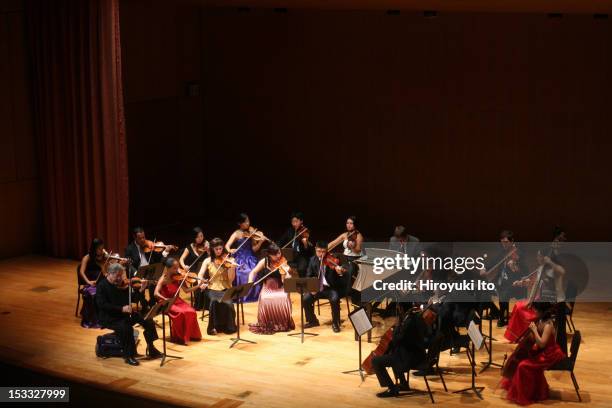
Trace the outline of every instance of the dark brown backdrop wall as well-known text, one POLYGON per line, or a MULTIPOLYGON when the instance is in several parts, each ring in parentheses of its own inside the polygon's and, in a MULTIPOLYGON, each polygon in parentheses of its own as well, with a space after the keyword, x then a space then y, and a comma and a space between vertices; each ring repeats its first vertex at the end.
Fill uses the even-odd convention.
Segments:
POLYGON ((27 57, 25 35, 23 5, 18 1, 0 2, 0 150, 2 157, 0 164, 0 258, 26 254, 42 249, 41 208, 39 189, 40 185, 37 167, 36 149, 31 124, 31 106, 29 100, 29 90, 30 82, 27 75, 27 57))
POLYGON ((132 222, 148 225, 175 221, 188 216, 203 223, 223 221, 229 229, 236 211, 250 211, 258 227, 270 229, 284 223, 293 207, 305 211, 313 228, 341 232, 346 214, 361 216, 363 232, 370 238, 387 237, 396 223, 405 223, 416 235, 429 240, 493 239, 501 227, 513 228, 522 240, 548 239, 554 224, 566 225, 573 240, 609 239, 611 192, 606 179, 612 168, 610 160, 611 45, 612 25, 610 20, 575 14, 556 19, 541 15, 511 14, 442 14, 435 19, 408 12, 395 17, 381 12, 294 11, 279 13, 270 10, 200 9, 186 4, 169 9, 162 2, 122 1, 122 34, 125 58, 132 222), (164 184, 181 192, 171 200, 152 196, 155 187, 164 184), (201 83, 201 96, 186 96, 189 82, 201 83), (169 208, 160 215, 159 199, 169 208))

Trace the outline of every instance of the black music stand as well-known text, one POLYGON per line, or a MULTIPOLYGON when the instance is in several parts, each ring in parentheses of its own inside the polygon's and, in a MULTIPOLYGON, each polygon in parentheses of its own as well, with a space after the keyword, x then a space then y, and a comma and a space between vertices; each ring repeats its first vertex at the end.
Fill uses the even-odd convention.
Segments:
POLYGON ((242 298, 245 297, 253 286, 253 282, 249 283, 230 288, 226 290, 222 299, 221 298, 221 302, 235 301, 236 309, 236 315, 237 337, 231 339, 232 343, 229 348, 232 348, 240 341, 252 344, 257 344, 256 342, 249 340, 241 338, 240 333, 240 316, 239 312, 242 305, 242 298))
POLYGON ((301 332, 288 334, 288 336, 301 336, 301 343, 304 343, 304 335, 315 336, 319 334, 304 332, 304 319, 303 298, 303 294, 309 292, 318 292, 319 288, 319 279, 315 277, 308 278, 287 278, 284 282, 284 290, 286 293, 290 293, 294 292, 300 295, 301 332))
POLYGON ((466 352, 471 369, 471 386, 460 390, 455 391, 452 393, 465 393, 471 391, 475 393, 482 401, 483 399, 481 393, 485 387, 480 386, 476 386, 475 381, 476 373, 475 368, 476 364, 475 359, 475 354, 476 348, 475 343, 478 343, 479 345, 478 349, 482 348, 484 341, 475 323, 471 321, 468 327, 468 336, 470 345, 466 348, 466 352))
POLYGON ((146 280, 158 280, 161 276, 163 272, 164 267, 162 263, 155 263, 139 267, 135 275, 133 276, 146 280))
POLYGON ((363 307, 360 307, 355 310, 349 314, 349 319, 358 337, 358 367, 357 369, 341 372, 344 374, 350 374, 358 372, 361 378, 362 382, 365 380, 364 371, 362 367, 362 344, 361 339, 362 335, 370 331, 373 327, 371 320, 369 315, 363 307))
MULTIPOLYGON (((488 353, 488 361, 484 362, 480 362, 483 366, 479 373, 481 373, 492 366, 495 367, 502 368, 502 365, 493 361, 492 359, 493 343, 492 343, 494 339, 492 331, 493 329, 493 320, 489 314, 488 318, 489 324, 489 330, 488 335, 482 335, 488 339, 488 345, 484 343, 486 349, 488 353)), ((481 316, 479 327, 482 332, 482 318, 481 316)))
POLYGON ((165 363, 167 358, 178 359, 183 359, 183 357, 171 355, 167 355, 167 351, 165 321, 165 317, 168 311, 177 299, 173 297, 172 299, 161 301, 155 304, 144 317, 145 320, 151 319, 161 313, 162 317, 162 337, 163 347, 162 358, 160 364, 161 368, 165 363))

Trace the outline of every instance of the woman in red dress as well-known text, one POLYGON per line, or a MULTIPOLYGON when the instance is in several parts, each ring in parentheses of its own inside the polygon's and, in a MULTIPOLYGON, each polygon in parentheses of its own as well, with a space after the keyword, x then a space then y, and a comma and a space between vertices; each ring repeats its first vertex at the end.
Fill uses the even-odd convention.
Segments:
MULTIPOLYGON (((177 296, 168 313, 172 322, 171 341, 180 344, 185 344, 190 340, 200 341, 202 337, 198 323, 195 309, 193 308, 179 296, 177 296)), ((167 258, 165 261, 165 270, 155 289, 155 297, 161 300, 167 300, 172 298, 177 294, 181 281, 173 279, 179 272, 179 264, 177 260, 173 258, 167 258)), ((183 288, 184 292, 189 292, 192 288, 187 288, 184 283, 183 288)))
MULTIPOLYGON (((551 303, 535 303, 533 307, 537 316, 537 322, 530 322, 528 329, 533 337, 533 343, 523 358, 517 364, 515 359, 514 363, 516 368, 512 371, 502 370, 504 376, 501 381, 501 387, 507 391, 506 399, 521 405, 526 405, 549 398, 549 387, 545 377, 544 371, 563 359, 565 355, 557 343, 554 325, 550 315, 551 303)), ((517 353, 515 351, 506 364, 510 364, 517 353)))

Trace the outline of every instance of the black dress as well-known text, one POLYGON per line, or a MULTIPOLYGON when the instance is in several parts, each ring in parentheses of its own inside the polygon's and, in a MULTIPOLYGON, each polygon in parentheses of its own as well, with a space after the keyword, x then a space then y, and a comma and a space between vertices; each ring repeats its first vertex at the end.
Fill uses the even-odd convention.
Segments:
MULTIPOLYGON (((193 264, 189 270, 193 272, 198 273, 201 267, 202 263, 208 256, 208 254, 203 255, 199 260, 198 255, 194 250, 192 244, 190 244, 186 247, 188 254, 184 260, 184 264, 188 267, 193 264)), ((196 290, 194 293, 194 305, 193 305, 196 310, 209 310, 209 298, 204 291, 200 290, 196 290)))
MULTIPOLYGON (((96 286, 92 286, 86 285, 81 292, 83 296, 83 305, 80 312, 81 318, 81 326, 87 328, 99 328, 96 304, 95 305, 96 286)), ((100 277, 102 269, 95 259, 90 258, 85 269, 85 274, 88 280, 95 281, 100 277)))

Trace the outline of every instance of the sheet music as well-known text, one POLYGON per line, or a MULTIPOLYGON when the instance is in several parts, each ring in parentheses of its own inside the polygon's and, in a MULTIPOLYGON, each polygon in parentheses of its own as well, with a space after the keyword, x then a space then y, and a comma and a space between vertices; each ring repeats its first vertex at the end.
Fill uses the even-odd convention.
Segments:
POLYGON ((477 350, 481 349, 483 344, 484 339, 478 327, 474 322, 475 321, 470 321, 470 323, 468 327, 468 334, 470 338, 476 349, 477 350))
POLYGON ((361 308, 351 314, 349 317, 355 329, 359 336, 364 334, 373 328, 371 321, 369 319, 365 309, 361 308))

